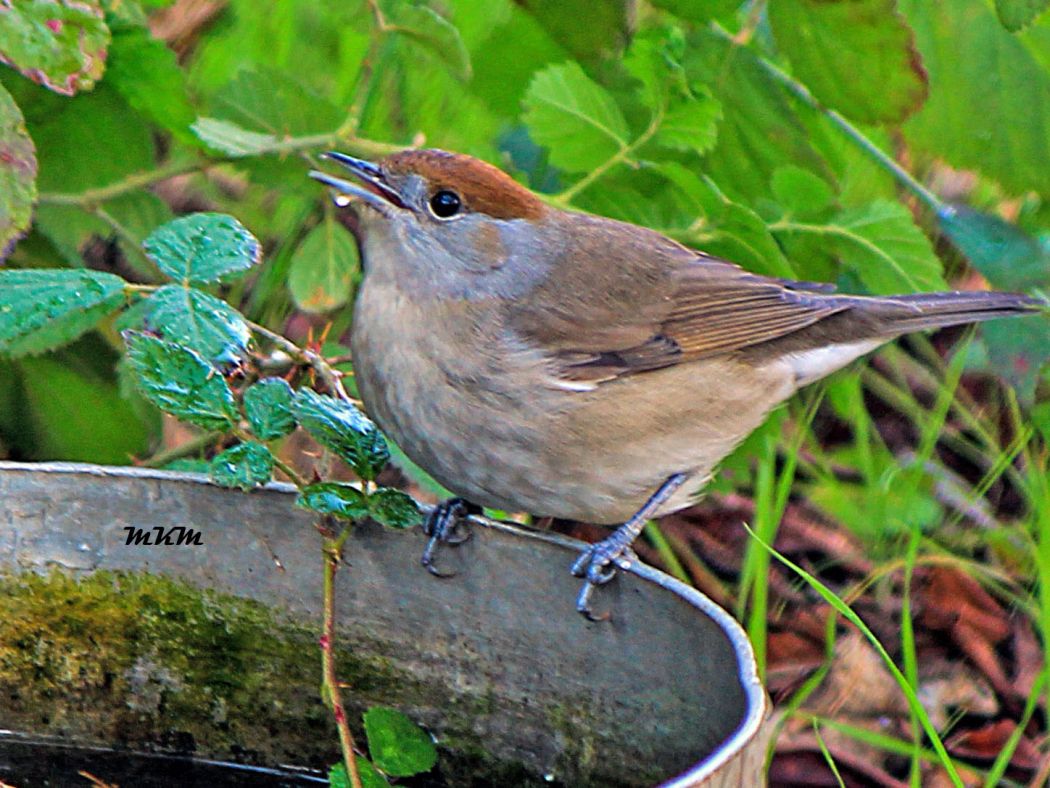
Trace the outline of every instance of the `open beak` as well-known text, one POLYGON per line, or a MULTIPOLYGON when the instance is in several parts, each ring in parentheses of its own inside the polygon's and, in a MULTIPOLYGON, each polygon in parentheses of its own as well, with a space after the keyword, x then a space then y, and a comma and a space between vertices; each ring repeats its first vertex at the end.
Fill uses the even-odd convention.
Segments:
POLYGON ((315 170, 308 172, 310 177, 335 189, 342 195, 358 198, 381 211, 392 206, 406 208, 396 189, 388 185, 380 167, 373 163, 336 152, 326 152, 322 157, 336 162, 350 172, 359 183, 340 178, 315 170))

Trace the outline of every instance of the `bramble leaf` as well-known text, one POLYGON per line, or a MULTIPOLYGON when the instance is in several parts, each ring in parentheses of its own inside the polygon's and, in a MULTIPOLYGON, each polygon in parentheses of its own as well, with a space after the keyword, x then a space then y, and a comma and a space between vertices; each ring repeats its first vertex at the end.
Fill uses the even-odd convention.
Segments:
POLYGON ((1003 26, 1011 32, 1017 32, 1033 22, 1036 18, 1050 7, 1050 0, 996 0, 995 4, 998 17, 1003 26))
POLYGON ((389 29, 414 41, 437 57, 459 80, 468 80, 471 75, 470 57, 457 28, 429 7, 412 5, 399 1, 383 5, 389 29))
POLYGON ((28 229, 32 215, 32 208, 37 196, 36 184, 37 164, 34 144, 27 131, 21 111, 8 92, 0 84, 0 150, 3 154, 0 158, 0 261, 6 258, 15 243, 28 229))
POLYGON ((323 445, 332 450, 353 467, 356 472, 362 479, 373 480, 389 459, 389 451, 382 435, 373 423, 350 403, 303 388, 297 392, 293 407, 297 421, 323 445))
POLYGON ((332 482, 322 482, 305 486, 300 492, 296 500, 296 506, 317 512, 351 520, 359 520, 368 516, 369 512, 368 502, 362 491, 346 483, 332 482))
POLYGON ((376 766, 392 777, 405 777, 428 771, 436 764, 437 752, 430 735, 403 713, 395 709, 386 707, 372 707, 364 713, 363 718, 369 753, 376 766))
POLYGON ((273 479, 274 457, 268 448, 260 443, 250 441, 241 443, 222 452, 213 458, 209 466, 209 476, 214 483, 222 486, 247 490, 264 485, 273 479))
POLYGON ((294 391, 284 379, 271 377, 260 380, 251 386, 244 392, 243 399, 244 409, 253 433, 261 440, 274 440, 290 433, 295 427, 295 418, 293 412, 294 391))
POLYGON ((380 488, 370 495, 368 500, 370 514, 372 518, 381 524, 393 528, 402 529, 411 527, 420 523, 421 519, 420 511, 414 500, 407 494, 400 490, 392 488, 380 488))
POLYGON ((154 231, 143 243, 145 251, 163 273, 179 282, 197 284, 217 282, 237 278, 260 261, 261 249, 260 244, 251 233, 232 216, 215 213, 197 213, 175 219, 154 231))
POLYGON ((194 134, 209 147, 232 157, 243 157, 263 154, 273 149, 279 142, 274 134, 250 131, 232 122, 209 117, 200 117, 193 122, 191 128, 194 134))
POLYGON ((244 353, 250 339, 250 330, 241 314, 221 300, 194 288, 168 284, 151 295, 147 302, 148 316, 146 322, 154 331, 165 338, 196 351, 212 362, 225 363, 237 361, 244 353))

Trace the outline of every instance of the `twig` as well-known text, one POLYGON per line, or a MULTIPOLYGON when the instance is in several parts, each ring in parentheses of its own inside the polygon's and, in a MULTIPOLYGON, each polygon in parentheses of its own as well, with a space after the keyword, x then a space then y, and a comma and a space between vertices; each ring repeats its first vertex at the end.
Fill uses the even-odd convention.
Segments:
POLYGON ((174 460, 194 454, 216 442, 222 437, 224 433, 215 431, 200 434, 184 443, 157 453, 139 463, 140 467, 155 468, 160 468, 174 460))
POLYGON ((332 368, 328 361, 318 353, 302 348, 279 334, 251 321, 246 321, 249 327, 255 332, 265 337, 300 364, 312 368, 317 375, 334 394, 339 398, 349 402, 355 402, 347 393, 341 381, 342 373, 332 368))

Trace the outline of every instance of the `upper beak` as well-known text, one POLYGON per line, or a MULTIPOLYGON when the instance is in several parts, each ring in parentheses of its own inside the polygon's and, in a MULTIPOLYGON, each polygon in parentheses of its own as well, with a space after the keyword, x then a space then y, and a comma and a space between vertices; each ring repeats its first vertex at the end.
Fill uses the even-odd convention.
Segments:
POLYGON ((356 183, 315 170, 309 171, 309 176, 335 189, 341 193, 359 198, 380 210, 394 206, 401 208, 405 206, 398 193, 394 188, 387 184, 385 176, 380 167, 373 163, 336 152, 323 153, 323 158, 333 160, 348 170, 361 183, 356 183))

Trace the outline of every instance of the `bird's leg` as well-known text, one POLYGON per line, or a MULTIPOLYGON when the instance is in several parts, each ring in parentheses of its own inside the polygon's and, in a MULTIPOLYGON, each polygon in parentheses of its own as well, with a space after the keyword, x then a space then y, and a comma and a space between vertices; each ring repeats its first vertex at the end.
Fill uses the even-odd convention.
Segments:
POLYGON ((606 620, 610 614, 594 615, 590 606, 590 599, 595 588, 608 582, 615 576, 617 568, 627 570, 638 558, 631 546, 644 528, 646 523, 687 479, 684 473, 676 473, 666 479, 660 487, 630 519, 622 525, 609 537, 588 547, 572 566, 574 576, 586 578, 577 599, 577 611, 592 621, 606 620))
POLYGON ((421 558, 422 565, 433 575, 439 577, 452 577, 456 572, 443 572, 436 567, 434 560, 438 547, 442 544, 456 546, 468 540, 472 535, 469 530, 464 530, 466 517, 478 508, 461 498, 451 498, 436 506, 428 515, 423 524, 424 533, 430 537, 421 558))

